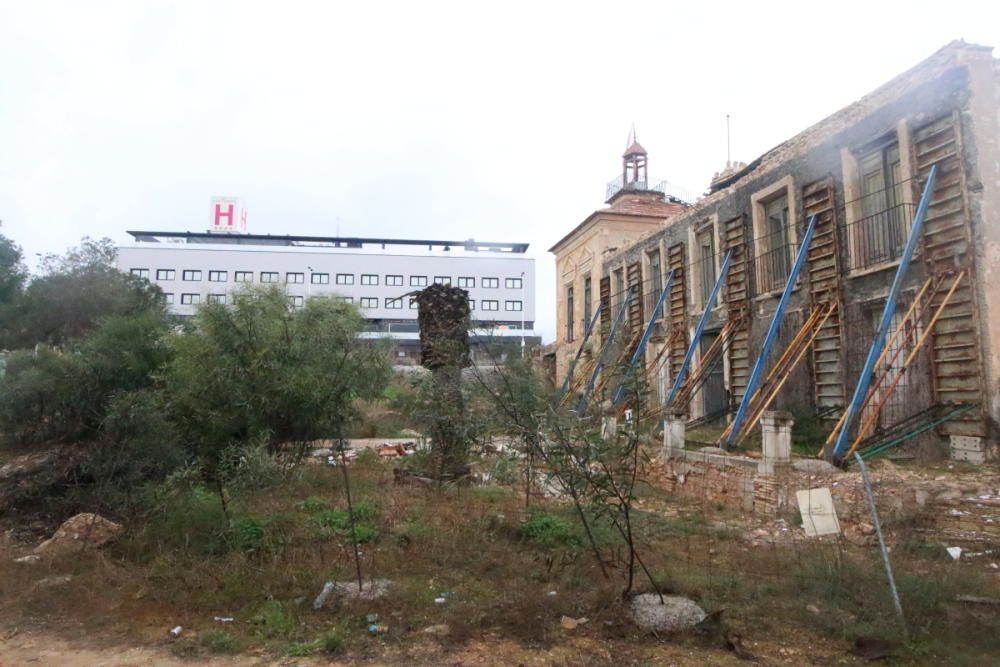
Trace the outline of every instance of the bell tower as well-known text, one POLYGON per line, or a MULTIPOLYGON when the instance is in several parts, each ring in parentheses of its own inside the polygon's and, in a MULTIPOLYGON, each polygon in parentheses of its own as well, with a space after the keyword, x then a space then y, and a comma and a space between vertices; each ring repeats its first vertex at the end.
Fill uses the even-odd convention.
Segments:
POLYGON ((648 161, 647 152, 637 141, 635 130, 633 125, 627 147, 622 157, 623 161, 623 173, 622 182, 624 190, 646 190, 648 181, 648 174, 647 167, 648 161))

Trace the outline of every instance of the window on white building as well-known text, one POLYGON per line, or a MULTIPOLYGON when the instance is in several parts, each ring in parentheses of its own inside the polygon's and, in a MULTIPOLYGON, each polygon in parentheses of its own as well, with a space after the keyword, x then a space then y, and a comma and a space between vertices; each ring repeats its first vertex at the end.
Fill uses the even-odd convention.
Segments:
POLYGON ((447 276, 435 276, 433 280, 434 284, 451 285, 451 277, 447 276))
POLYGON ((299 295, 289 295, 289 301, 293 307, 301 307, 304 302, 304 297, 299 295))
POLYGON ((481 279, 481 284, 483 288, 499 288, 499 278, 495 277, 485 277, 481 279))
POLYGON ((416 309, 418 309, 418 300, 414 297, 410 297, 409 300, 409 307, 411 310, 416 309))
POLYGON ((286 272, 286 284, 300 284, 304 283, 304 273, 296 272, 286 272))
POLYGON ((330 280, 330 277, 328 273, 311 273, 310 280, 311 284, 329 284, 330 280))
POLYGON ((361 285, 377 286, 379 283, 379 276, 376 274, 361 274, 361 285))
POLYGON ((401 275, 388 274, 386 277, 386 286, 403 286, 403 276, 401 275))
POLYGON ((234 274, 234 281, 239 283, 242 282, 253 282, 253 272, 247 271, 235 271, 234 274))
POLYGON ((354 274, 337 273, 336 276, 336 284, 341 285, 354 285, 354 274))
POLYGON ((171 269, 158 269, 156 273, 156 279, 160 281, 171 281, 175 280, 175 270, 171 269))
POLYGON ((174 305, 174 293, 164 293, 163 298, 164 300, 164 304, 169 305, 174 305))
POLYGON ((208 280, 211 282, 226 282, 228 279, 228 271, 221 271, 213 270, 208 272, 208 280))
POLYGON ((260 277, 260 283, 277 283, 279 280, 279 272, 261 272, 260 277))
POLYGON ((519 312, 522 311, 523 307, 522 301, 518 300, 505 300, 505 310, 510 311, 515 311, 519 312))
POLYGON ((131 275, 136 277, 143 278, 149 278, 149 269, 139 268, 132 268, 130 271, 131 275))
POLYGON ((227 300, 225 294, 207 294, 207 303, 212 304, 226 304, 227 300))
POLYGON ((200 304, 201 300, 200 294, 186 293, 182 293, 181 298, 181 305, 196 305, 200 304))
POLYGON ((522 278, 505 278, 505 287, 508 289, 522 289, 523 283, 522 278))
POLYGON ((182 277, 183 281, 201 281, 202 277, 202 273, 201 270, 184 270, 182 273, 182 277))
POLYGON ((353 304, 353 297, 349 296, 338 296, 337 301, 348 304, 353 304))
POLYGON ((378 297, 361 297, 360 302, 361 308, 366 309, 374 309, 378 308, 378 297))
POLYGON ((458 277, 457 286, 461 288, 475 288, 475 277, 458 277))
POLYGON ((427 276, 422 276, 410 275, 410 287, 423 287, 427 286, 427 276))
POLYGON ((481 300, 482 311, 499 311, 499 300, 481 300))
POLYGON ((476 309, 475 306, 475 300, 473 299, 469 299, 469 305, 470 311, 474 311, 476 309))
POLYGON ((384 307, 387 309, 403 309, 403 302, 402 298, 390 298, 386 297, 385 300, 384 307))

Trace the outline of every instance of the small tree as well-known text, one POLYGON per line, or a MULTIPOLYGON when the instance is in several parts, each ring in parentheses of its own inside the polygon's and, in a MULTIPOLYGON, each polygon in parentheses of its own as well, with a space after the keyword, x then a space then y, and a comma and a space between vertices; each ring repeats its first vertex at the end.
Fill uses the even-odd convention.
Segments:
POLYGON ((195 455, 211 469, 218 461, 221 452, 232 444, 264 440, 272 453, 298 460, 311 440, 341 437, 353 413, 353 399, 380 395, 390 373, 384 350, 359 336, 364 321, 354 306, 331 300, 309 300, 302 309, 292 306, 284 290, 249 288, 233 295, 233 305, 209 304, 202 307, 185 333, 174 336, 174 357, 165 374, 165 390, 172 419, 195 455))

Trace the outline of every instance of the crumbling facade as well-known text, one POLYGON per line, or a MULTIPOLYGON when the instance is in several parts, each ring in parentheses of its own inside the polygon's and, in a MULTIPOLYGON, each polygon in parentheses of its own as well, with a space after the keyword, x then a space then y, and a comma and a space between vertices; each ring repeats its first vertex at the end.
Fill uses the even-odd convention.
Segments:
POLYGON ((872 433, 889 432, 899 425, 936 423, 920 437, 923 442, 949 441, 954 458, 983 463, 996 449, 1000 420, 1000 69, 989 48, 956 41, 881 87, 742 167, 719 174, 705 197, 635 241, 603 256, 599 270, 601 302, 613 313, 632 287, 635 294, 624 327, 631 336, 652 316, 657 297, 672 269, 674 280, 644 360, 652 394, 665 404, 727 255, 729 266, 690 365, 701 373, 685 407, 689 419, 731 420, 747 389, 748 380, 811 218, 817 220, 769 362, 772 367, 786 350, 792 352, 788 371, 773 386, 776 395, 769 408, 816 415, 832 424, 848 405, 875 334, 931 168, 937 166, 937 177, 913 259, 888 330, 882 365, 895 381, 874 388, 859 419, 872 433))

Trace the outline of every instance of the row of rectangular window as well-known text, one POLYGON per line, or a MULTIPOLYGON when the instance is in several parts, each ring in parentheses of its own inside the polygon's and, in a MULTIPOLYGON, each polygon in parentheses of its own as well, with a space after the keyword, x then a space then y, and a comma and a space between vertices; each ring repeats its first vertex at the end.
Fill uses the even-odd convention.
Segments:
MULTIPOLYGON (((306 275, 300 272, 285 272, 285 282, 289 284, 304 284, 306 275)), ((157 281, 174 281, 177 274, 174 269, 157 269, 156 274, 157 281)), ((335 275, 335 285, 355 285, 355 274, 339 273, 335 275)), ((182 270, 182 281, 202 281, 202 270, 182 270)), ((228 271, 214 271, 208 271, 208 282, 228 282, 228 271)), ((310 284, 330 284, 330 273, 310 273, 310 284)), ((247 271, 234 271, 234 282, 253 282, 255 272, 247 271)), ((377 286, 381 277, 377 274, 361 274, 360 285, 377 286)), ((278 283, 280 276, 280 272, 260 272, 260 283, 278 283)), ((408 278, 411 287, 423 287, 428 285, 428 276, 412 275, 408 278)), ((385 286, 402 286, 404 275, 388 274, 385 277, 385 286)), ((475 288, 476 277, 458 277, 457 285, 463 288, 475 288)), ((481 281, 482 288, 499 288, 499 278, 485 276, 481 281)), ((505 278, 506 289, 521 289, 523 285, 522 278, 505 278)), ((137 277, 149 278, 149 269, 131 268, 131 274, 137 277)), ((451 285, 451 278, 445 276, 434 276, 433 283, 451 285)))
MULTIPOLYGON (((196 293, 182 293, 180 304, 185 305, 199 305, 201 301, 201 295, 196 293)), ((403 298, 386 297, 384 301, 384 309, 403 309, 403 298)), ((360 302, 361 309, 373 309, 378 308, 379 299, 375 297, 361 297, 360 302)), ((521 312, 523 308, 523 302, 519 300, 506 300, 504 304, 506 312, 521 312)), ((480 304, 483 311, 499 311, 499 300, 481 300, 480 304)), ((227 294, 207 294, 206 303, 227 304, 227 294)), ((164 303, 172 306, 175 302, 175 295, 171 293, 164 293, 164 303)), ((290 299, 294 305, 302 305, 304 297, 293 294, 290 299)), ((409 309, 417 309, 417 298, 409 297, 409 309)), ((353 304, 353 297, 335 297, 341 302, 353 304)), ((476 300, 469 300, 470 310, 476 310, 476 300)))

